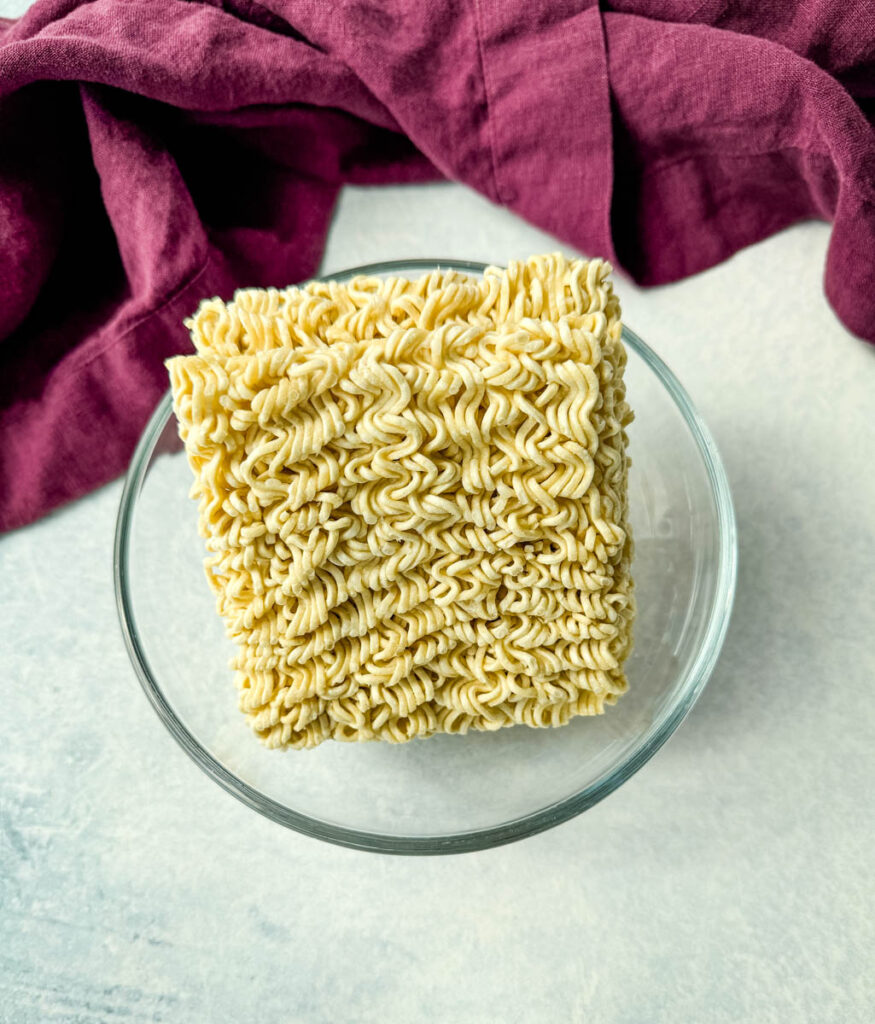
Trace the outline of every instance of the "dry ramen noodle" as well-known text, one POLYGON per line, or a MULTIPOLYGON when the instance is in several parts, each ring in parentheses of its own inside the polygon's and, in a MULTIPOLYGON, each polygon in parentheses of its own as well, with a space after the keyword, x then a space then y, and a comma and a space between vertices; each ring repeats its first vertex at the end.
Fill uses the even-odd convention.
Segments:
POLYGON ((239 291, 232 302, 205 301, 189 324, 198 354, 169 360, 175 411, 192 469, 209 581, 238 652, 233 662, 242 711, 268 746, 312 747, 326 739, 407 741, 413 737, 514 725, 560 726, 573 716, 599 713, 627 688, 622 665, 630 649, 634 611, 627 518, 626 427, 632 418, 625 397, 619 304, 611 288, 609 264, 551 255, 487 270, 481 280, 439 270, 414 281, 360 277, 347 284, 316 282, 297 289, 239 291))

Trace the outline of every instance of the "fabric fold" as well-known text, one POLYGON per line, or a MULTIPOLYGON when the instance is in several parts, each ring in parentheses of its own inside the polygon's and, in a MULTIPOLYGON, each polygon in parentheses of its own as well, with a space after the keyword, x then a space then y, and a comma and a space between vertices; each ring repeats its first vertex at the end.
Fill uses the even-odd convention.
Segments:
POLYGON ((612 126, 607 62, 601 12, 597 2, 516 6, 496 0, 473 0, 479 11, 484 71, 491 111, 488 141, 493 153, 498 200, 541 228, 586 251, 617 261, 610 225, 613 168, 612 126))

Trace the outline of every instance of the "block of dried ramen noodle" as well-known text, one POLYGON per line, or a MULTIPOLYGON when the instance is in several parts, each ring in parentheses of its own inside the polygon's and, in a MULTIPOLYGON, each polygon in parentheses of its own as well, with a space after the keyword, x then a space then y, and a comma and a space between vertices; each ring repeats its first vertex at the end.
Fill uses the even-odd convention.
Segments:
POLYGON ((625 396, 620 310, 605 261, 570 260, 554 254, 487 270, 481 279, 438 270, 417 280, 360 277, 347 284, 316 282, 284 290, 240 290, 232 302, 205 301, 189 324, 197 353, 168 361, 175 411, 192 470, 209 581, 237 652, 233 663, 241 706, 256 734, 271 747, 313 747, 327 739, 392 741, 516 725, 561 726, 577 715, 599 714, 624 691, 634 609, 627 507, 627 426, 632 418, 625 396))

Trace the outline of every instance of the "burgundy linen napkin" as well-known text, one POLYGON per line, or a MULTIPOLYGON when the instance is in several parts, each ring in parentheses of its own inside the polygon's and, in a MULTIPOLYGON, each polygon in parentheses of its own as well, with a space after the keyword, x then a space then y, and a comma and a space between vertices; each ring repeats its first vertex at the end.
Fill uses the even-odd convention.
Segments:
POLYGON ((849 329, 875 342, 875 13, 869 4, 808 0, 790 5, 703 0, 267 0, 39 0, 23 19, 0 28, 0 509, 0 530, 16 527, 122 472, 151 409, 167 386, 162 360, 190 345, 181 321, 205 295, 229 297, 235 286, 283 286, 313 275, 340 184, 411 181, 444 176, 464 182, 588 253, 606 256, 640 282, 651 285, 692 274, 799 219, 815 217, 834 221, 825 275, 826 294, 849 329))

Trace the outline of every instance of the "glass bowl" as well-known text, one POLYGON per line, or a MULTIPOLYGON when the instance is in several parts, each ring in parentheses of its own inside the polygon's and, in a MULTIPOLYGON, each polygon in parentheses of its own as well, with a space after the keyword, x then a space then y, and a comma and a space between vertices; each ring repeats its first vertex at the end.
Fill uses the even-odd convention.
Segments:
MULTIPOLYGON (((630 330, 623 329, 628 354, 627 394, 637 417, 630 429, 630 514, 636 547, 633 569, 638 605, 634 652, 627 663, 630 691, 602 716, 577 718, 561 729, 509 728, 464 736, 440 735, 399 745, 325 743, 311 751, 279 751, 263 748, 236 707, 237 693, 228 664, 232 651, 203 573, 204 545, 196 530, 196 505, 188 496, 192 478, 177 432, 169 391, 152 416, 135 451, 123 491, 116 530, 114 572, 120 621, 132 662, 150 702, 178 743, 218 784, 260 813, 304 834, 359 849, 402 854, 456 853, 500 845, 552 827, 586 810, 626 781, 653 756, 691 709, 712 671, 727 629, 734 592, 737 550, 735 521, 727 479, 712 438, 677 379, 653 351, 630 330)), ((420 260, 373 264, 331 276, 342 281, 360 274, 419 274, 441 266, 479 275, 484 264, 444 260, 420 260)))

